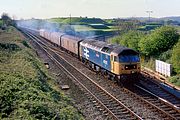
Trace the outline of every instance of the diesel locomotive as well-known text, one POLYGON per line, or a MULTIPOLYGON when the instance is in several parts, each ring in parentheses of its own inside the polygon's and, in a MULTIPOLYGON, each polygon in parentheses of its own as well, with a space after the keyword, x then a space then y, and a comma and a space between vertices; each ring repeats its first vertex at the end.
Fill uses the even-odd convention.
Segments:
POLYGON ((87 64, 89 67, 97 72, 101 73, 109 78, 109 79, 117 81, 130 82, 128 81, 134 82, 138 81, 138 77, 140 73, 141 69, 140 64, 140 60, 139 53, 129 48, 117 45, 109 44, 105 42, 91 39, 84 39, 77 37, 64 34, 57 32, 51 32, 47 30, 41 29, 39 32, 40 36, 46 39, 52 43, 69 52, 73 54, 79 58, 82 62, 87 64))

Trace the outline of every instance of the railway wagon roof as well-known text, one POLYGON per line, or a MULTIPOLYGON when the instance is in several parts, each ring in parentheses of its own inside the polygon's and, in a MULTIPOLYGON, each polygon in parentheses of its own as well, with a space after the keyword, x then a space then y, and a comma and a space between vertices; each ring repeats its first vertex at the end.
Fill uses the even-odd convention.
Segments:
POLYGON ((81 38, 74 36, 66 35, 68 34, 63 34, 62 39, 64 38, 65 39, 73 40, 74 41, 78 41, 76 42, 83 40, 81 38))
POLYGON ((65 34, 58 32, 51 32, 51 35, 59 36, 59 37, 65 34))
POLYGON ((53 32, 45 29, 41 29, 38 31, 47 33, 49 34, 58 35, 60 36, 65 34, 64 33, 58 32, 53 32))

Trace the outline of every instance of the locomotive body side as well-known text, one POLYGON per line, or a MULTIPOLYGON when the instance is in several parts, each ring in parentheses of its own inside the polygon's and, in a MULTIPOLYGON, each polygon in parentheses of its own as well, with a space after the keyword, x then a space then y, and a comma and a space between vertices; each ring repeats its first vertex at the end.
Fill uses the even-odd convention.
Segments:
POLYGON ((96 71, 100 71, 112 77, 112 79, 119 79, 126 78, 130 78, 135 81, 137 80, 135 80, 140 72, 140 64, 139 53, 131 49, 117 45, 114 45, 108 44, 104 42, 92 40, 87 40, 80 43, 80 57, 83 61, 88 63, 90 67, 95 68, 96 71))
MULTIPOLYGON (((103 44, 98 47, 95 47, 91 45, 86 44, 87 41, 84 41, 80 43, 80 57, 83 59, 85 59, 89 61, 91 65, 92 66, 97 65, 102 68, 108 70, 106 71, 111 71, 110 56, 110 54, 108 53, 102 52, 101 50, 104 45, 103 44)), ((89 41, 92 42, 94 41, 89 41)), ((98 69, 100 68, 95 68, 98 69)), ((99 44, 101 44, 100 42, 99 44)))

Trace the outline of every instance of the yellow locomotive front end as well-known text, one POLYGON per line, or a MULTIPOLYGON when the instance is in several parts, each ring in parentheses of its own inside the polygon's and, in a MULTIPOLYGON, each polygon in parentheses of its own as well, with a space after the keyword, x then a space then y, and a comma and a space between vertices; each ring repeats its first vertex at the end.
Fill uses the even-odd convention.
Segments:
POLYGON ((119 49, 116 49, 118 50, 112 52, 111 55, 111 72, 115 74, 119 79, 128 79, 133 81, 135 80, 136 82, 138 79, 138 77, 141 71, 141 69, 139 53, 131 49, 123 48, 119 49), (132 80, 133 78, 134 80, 132 80))

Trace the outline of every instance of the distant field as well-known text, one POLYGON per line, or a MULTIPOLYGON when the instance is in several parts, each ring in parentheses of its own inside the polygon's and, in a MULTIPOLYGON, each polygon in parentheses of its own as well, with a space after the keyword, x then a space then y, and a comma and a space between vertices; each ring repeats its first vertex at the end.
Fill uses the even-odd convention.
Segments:
POLYGON ((74 24, 79 24, 83 25, 92 24, 105 24, 107 23, 103 20, 99 18, 89 18, 75 17, 70 18, 72 19, 68 18, 53 18, 49 19, 49 21, 54 22, 56 22, 64 24, 71 24, 69 23, 74 24))
POLYGON ((115 28, 111 26, 106 26, 109 28, 92 28, 94 27, 87 25, 89 26, 85 25, 72 25, 75 30, 78 31, 89 31, 87 30, 94 31, 100 30, 103 31, 115 31, 116 29, 115 28))
MULTIPOLYGON (((92 36, 97 35, 104 35, 111 34, 117 30, 112 24, 110 24, 104 20, 99 18, 86 18, 76 17, 72 17, 71 20, 71 26, 75 31, 88 36, 91 35, 89 36, 94 35, 92 36)), ((70 18, 52 18, 47 21, 54 22, 61 24, 70 24, 70 18)))

